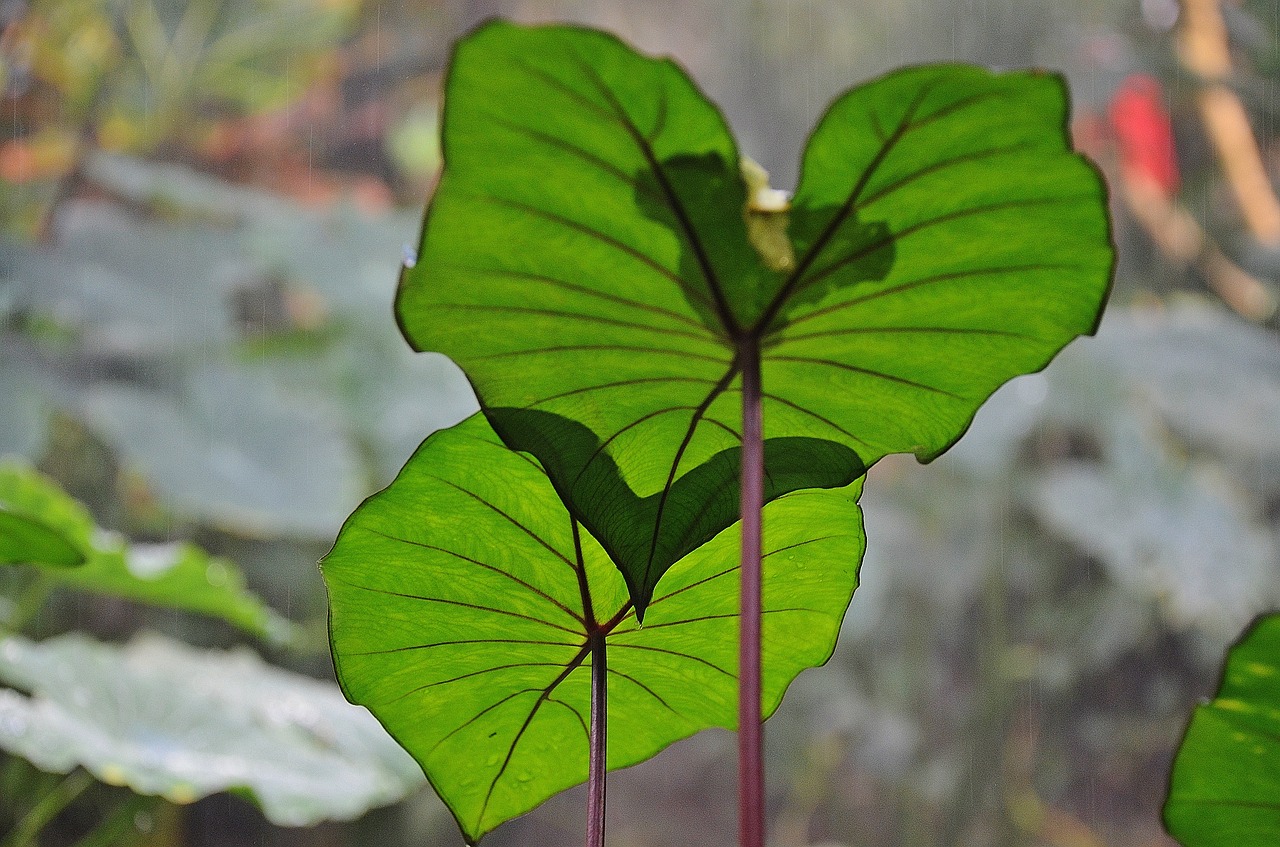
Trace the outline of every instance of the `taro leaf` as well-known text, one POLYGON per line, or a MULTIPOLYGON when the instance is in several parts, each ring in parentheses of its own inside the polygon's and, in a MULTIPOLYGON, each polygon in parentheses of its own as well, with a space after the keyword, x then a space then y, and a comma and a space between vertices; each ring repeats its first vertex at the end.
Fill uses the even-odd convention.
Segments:
POLYGON ((1215 700, 1196 707, 1174 763, 1163 817, 1168 831, 1186 847, 1265 847, 1280 843, 1280 613, 1260 618, 1228 653, 1222 682, 1215 700))
POLYGON ((77 632, 37 644, 16 636, 0 641, 0 679, 31 695, 0 689, 0 748, 26 758, 42 770, 64 772, 81 765, 103 781, 184 804, 215 792, 232 790, 250 793, 273 823, 292 826, 310 825, 326 819, 352 820, 370 808, 397 801, 422 782, 417 768, 365 711, 347 704, 332 685, 270 667, 249 651, 203 651, 153 635, 141 637, 125 648, 98 643, 77 632))
MULTIPOLYGON (((217 617, 250 632, 277 640, 288 639, 292 625, 245 588, 243 576, 234 564, 186 543, 128 544, 117 535, 97 528, 87 510, 48 478, 16 460, 0 461, 0 508, 40 522, 62 537, 86 563, 81 568, 46 570, 48 577, 64 587, 123 598, 157 606, 201 613, 217 617)), ((0 528, 0 546, 5 542, 0 528)))
POLYGON ((0 564, 24 563, 57 567, 76 567, 87 561, 85 555, 61 533, 37 518, 7 509, 4 505, 0 503, 0 564))
POLYGON ((1221 308, 1192 300, 1181 300, 1150 308, 1109 313, 1096 342, 1081 350, 1077 368, 1096 383, 1099 372, 1110 373, 1126 384, 1116 390, 1125 399, 1142 398, 1152 404, 1173 432, 1196 447, 1228 460, 1244 483, 1259 490, 1264 497, 1280 492, 1280 348, 1272 331, 1252 325, 1221 308))
MULTIPOLYGON (((659 585, 643 628, 639 628, 618 571, 592 536, 580 529, 535 461, 505 448, 480 415, 429 438, 388 488, 366 501, 348 520, 322 566, 330 596, 332 645, 340 681, 349 698, 367 706, 419 762, 471 841, 587 777, 590 667, 587 636, 597 626, 608 634, 608 767, 621 768, 650 757, 669 744, 708 726, 736 726, 737 531, 725 531, 672 567, 659 585)), ((765 508, 764 637, 764 714, 772 713, 795 674, 828 658, 854 586, 863 543, 856 485, 847 489, 801 492, 776 500, 765 508)))
POLYGON ((1095 170, 1067 147, 1065 83, 1045 72, 994 73, 959 65, 909 68, 851 90, 830 108, 811 136, 790 213, 748 215, 737 150, 723 118, 673 62, 640 56, 609 35, 583 29, 489 23, 459 43, 449 70, 443 124, 444 171, 426 220, 418 263, 403 273, 396 314, 412 346, 445 353, 463 367, 496 431, 510 447, 536 454, 574 515, 616 560, 641 611, 664 568, 736 519, 741 367, 745 358, 762 357, 768 500, 797 488, 843 486, 888 452, 911 452, 928 462, 960 437, 983 399, 1016 374, 1040 369, 1073 337, 1094 331, 1113 267, 1103 186, 1095 170), (785 225, 792 256, 778 256, 777 237, 785 225))
POLYGON ((12 337, 0 330, 0 399, 0 455, 11 454, 34 458, 43 454, 46 445, 48 404, 47 397, 56 378, 36 357, 28 355, 26 345, 12 342, 12 337))
POLYGON ((358 451, 329 415, 272 384, 268 376, 211 364, 192 371, 183 398, 124 384, 101 384, 86 393, 82 407, 87 423, 152 485, 166 505, 178 513, 250 535, 326 539, 359 497, 362 476, 358 451))
POLYGON ((1192 626, 1221 637, 1220 645, 1230 640, 1251 617, 1280 601, 1280 590, 1275 577, 1280 548, 1269 527, 1255 516, 1253 504, 1231 485, 1220 467, 1207 461, 1188 462, 1186 455, 1169 449, 1166 433, 1146 431, 1136 420, 1114 424, 1105 436, 1105 465, 1076 461, 1061 463, 1035 480, 1027 505, 1046 527, 1100 560, 1117 586, 1134 595, 1158 603, 1167 620, 1178 630, 1192 626))

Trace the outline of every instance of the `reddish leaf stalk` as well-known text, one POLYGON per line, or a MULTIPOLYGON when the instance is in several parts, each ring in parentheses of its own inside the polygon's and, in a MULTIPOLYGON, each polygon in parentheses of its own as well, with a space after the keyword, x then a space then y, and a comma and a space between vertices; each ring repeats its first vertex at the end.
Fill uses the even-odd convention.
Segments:
POLYGON ((765 830, 763 740, 761 703, 762 541, 763 475, 763 447, 760 359, 758 346, 754 340, 744 340, 739 346, 739 360, 742 366, 743 426, 741 478, 741 558, 739 668, 739 801, 740 847, 763 847, 765 830))
POLYGON ((607 759, 606 717, 607 713, 607 671, 604 629, 596 628, 589 636, 591 644, 591 688, 589 750, 588 800, 586 847, 604 847, 607 759))

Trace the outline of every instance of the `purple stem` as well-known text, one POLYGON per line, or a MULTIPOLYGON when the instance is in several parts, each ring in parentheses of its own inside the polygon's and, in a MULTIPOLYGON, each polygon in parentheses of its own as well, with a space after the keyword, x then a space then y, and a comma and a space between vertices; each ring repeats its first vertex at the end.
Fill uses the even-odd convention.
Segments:
POLYGON ((588 801, 586 847, 603 847, 604 843, 607 762, 606 758, 607 672, 605 642, 605 631, 597 627, 589 636, 591 643, 591 698, 590 711, 588 801))
POLYGON ((740 342, 739 358, 742 368, 743 426, 741 478, 741 564, 739 670, 739 795, 740 847, 763 847, 765 826, 764 803, 764 768, 762 750, 763 735, 761 708, 762 537, 763 479, 763 447, 760 359, 758 346, 753 339, 740 342))

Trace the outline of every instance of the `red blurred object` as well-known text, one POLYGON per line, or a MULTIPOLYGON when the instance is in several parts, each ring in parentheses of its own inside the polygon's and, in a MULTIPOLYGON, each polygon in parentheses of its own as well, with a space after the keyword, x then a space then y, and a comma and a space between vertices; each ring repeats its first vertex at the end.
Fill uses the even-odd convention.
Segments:
POLYGON ((1125 179, 1157 187, 1166 198, 1173 198, 1179 189, 1180 179, 1169 112, 1165 106, 1162 86, 1158 80, 1147 74, 1133 74, 1126 78, 1112 99, 1108 111, 1109 120, 1118 142, 1125 179))

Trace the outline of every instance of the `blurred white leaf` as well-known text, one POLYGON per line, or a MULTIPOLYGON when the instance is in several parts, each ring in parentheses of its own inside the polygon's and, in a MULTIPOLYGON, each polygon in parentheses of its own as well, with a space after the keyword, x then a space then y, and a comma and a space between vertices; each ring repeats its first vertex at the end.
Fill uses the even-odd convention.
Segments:
POLYGON ((272 823, 303 827, 328 819, 349 821, 373 807, 397 801, 425 781, 417 765, 363 708, 346 703, 335 686, 268 666, 250 651, 203 651, 153 635, 141 636, 125 648, 99 643, 78 633, 36 643, 14 636, 0 642, 0 678, 30 695, 0 688, 0 747, 48 771, 65 772, 81 765, 102 781, 182 803, 231 789, 248 790, 272 823))

